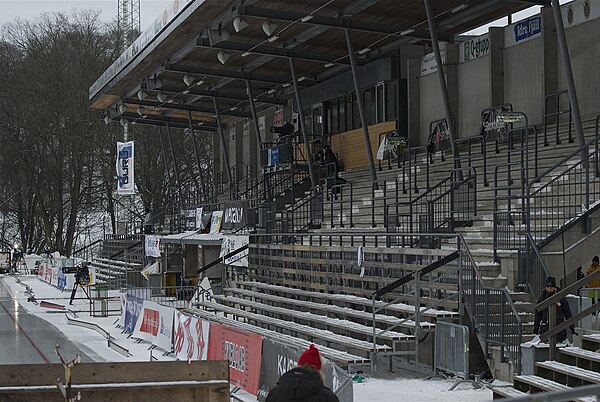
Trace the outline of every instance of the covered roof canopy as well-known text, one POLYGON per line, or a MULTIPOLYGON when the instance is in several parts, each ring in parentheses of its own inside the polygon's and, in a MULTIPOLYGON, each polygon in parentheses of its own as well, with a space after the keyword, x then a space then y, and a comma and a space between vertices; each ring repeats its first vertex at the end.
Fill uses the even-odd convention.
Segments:
MULTIPOLYGON (((309 87, 350 69, 344 28, 350 29, 359 64, 364 64, 408 46, 419 45, 430 38, 423 0, 174 0, 173 4, 97 81, 90 89, 91 110, 104 112, 111 119, 121 119, 142 124, 188 127, 190 123, 200 130, 212 131, 216 129, 213 97, 217 99, 224 122, 251 117, 246 84, 251 83, 254 98, 259 109, 284 104, 293 96, 288 58, 293 58, 301 86, 309 87)), ((504 0, 430 0, 441 41, 453 42, 459 34, 498 18, 537 4, 544 5, 547 1, 504 0)))

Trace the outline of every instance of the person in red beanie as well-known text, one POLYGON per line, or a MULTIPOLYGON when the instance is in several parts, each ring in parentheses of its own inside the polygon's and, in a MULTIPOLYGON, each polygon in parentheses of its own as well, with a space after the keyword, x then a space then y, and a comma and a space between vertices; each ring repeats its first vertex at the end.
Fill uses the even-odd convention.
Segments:
POLYGON ((323 384, 323 379, 320 370, 322 365, 320 355, 318 350, 312 343, 309 348, 302 353, 297 366, 281 376, 276 386, 271 389, 266 399, 266 402, 339 402, 339 400, 333 392, 323 384))

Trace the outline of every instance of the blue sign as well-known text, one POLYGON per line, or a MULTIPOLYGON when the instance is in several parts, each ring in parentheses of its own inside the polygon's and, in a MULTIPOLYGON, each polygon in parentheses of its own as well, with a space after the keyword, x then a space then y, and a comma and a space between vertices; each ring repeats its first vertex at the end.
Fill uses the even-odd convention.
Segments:
POLYGON ((141 312, 143 305, 143 299, 139 297, 133 296, 128 294, 126 295, 124 327, 125 331, 131 334, 134 332, 138 318, 141 312))
POLYGON ((518 42, 534 36, 541 33, 542 31, 541 17, 537 16, 538 17, 533 17, 518 23, 514 26, 515 42, 519 43, 518 42))
POLYGON ((280 159, 279 156, 279 147, 274 147, 269 149, 269 159, 268 164, 269 166, 273 166, 278 164, 280 159))

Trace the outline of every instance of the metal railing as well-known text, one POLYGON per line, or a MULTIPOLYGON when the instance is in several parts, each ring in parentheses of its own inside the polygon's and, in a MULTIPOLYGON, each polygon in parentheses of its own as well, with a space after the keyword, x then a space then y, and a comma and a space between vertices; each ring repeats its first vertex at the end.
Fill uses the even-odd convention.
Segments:
POLYGON ((339 227, 354 227, 353 214, 353 199, 354 195, 353 184, 348 182, 348 183, 336 185, 326 189, 325 194, 326 196, 324 201, 323 216, 327 213, 329 214, 329 220, 330 228, 339 227), (348 219, 348 225, 343 221, 346 216, 348 219))
POLYGON ((481 162, 482 168, 482 175, 484 187, 488 187, 489 183, 487 179, 487 146, 485 136, 481 134, 465 138, 460 138, 455 140, 456 147, 466 143, 467 150, 462 152, 459 160, 463 163, 466 159, 468 169, 474 167, 474 162, 481 162), (475 144, 479 141, 480 154, 473 154, 473 144, 475 144))
POLYGON ((544 392, 542 396, 538 394, 510 398, 511 401, 516 402, 536 402, 542 400, 546 402, 564 402, 576 400, 585 400, 585 397, 594 397, 595 395, 597 401, 600 400, 600 385, 596 384, 592 385, 587 385, 560 391, 548 392, 544 392))
POLYGON ((549 126, 555 123, 555 140, 557 145, 561 144, 560 135, 560 118, 563 114, 568 113, 569 120, 568 125, 568 139, 569 143, 574 143, 573 132, 573 125, 571 105, 568 96, 568 90, 564 90, 559 92, 547 95, 545 98, 544 109, 544 145, 549 146, 548 135, 550 130, 549 126), (562 99, 568 102, 568 109, 563 109, 560 103, 562 99), (554 100, 554 109, 549 112, 549 102, 554 100))
POLYGON ((165 306, 181 309, 196 305, 199 301, 203 301, 204 294, 200 292, 198 286, 185 285, 187 286, 179 285, 181 286, 159 286, 137 287, 129 287, 122 290, 121 292, 140 297, 146 300, 153 301, 165 306))
POLYGON ((548 269, 534 240, 529 233, 520 233, 520 236, 525 237, 526 244, 526 248, 519 250, 519 283, 527 286, 531 294, 535 295, 544 288, 546 279, 550 276, 548 269))
POLYGON ((402 155, 402 190, 403 194, 409 193, 412 197, 412 192, 419 193, 418 178, 418 170, 419 165, 418 160, 418 154, 425 155, 426 159, 424 164, 425 166, 425 173, 426 191, 430 190, 430 166, 433 162, 433 156, 428 151, 427 146, 419 146, 417 147, 410 147, 403 150, 402 155))
POLYGON ((437 321, 436 324, 434 354, 434 369, 436 373, 440 370, 446 373, 450 373, 464 379, 469 379, 470 374, 469 357, 469 328, 465 326, 441 321, 437 321))
POLYGON ((321 187, 311 188, 310 193, 298 200, 284 211, 267 211, 267 232, 272 233, 294 233, 303 232, 307 230, 320 227, 323 219, 323 195, 321 187))

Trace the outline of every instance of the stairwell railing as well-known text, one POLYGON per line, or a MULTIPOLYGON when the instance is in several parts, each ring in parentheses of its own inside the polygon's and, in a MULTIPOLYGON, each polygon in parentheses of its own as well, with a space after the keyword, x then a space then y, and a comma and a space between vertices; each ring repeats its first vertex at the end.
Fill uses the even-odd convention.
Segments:
POLYGON ((519 235, 525 238, 526 246, 524 249, 519 250, 519 284, 527 287, 529 291, 532 295, 535 295, 545 287, 545 281, 549 275, 549 271, 537 246, 531 235, 528 233, 519 233, 519 235))
POLYGON ((457 148, 462 144, 466 144, 466 153, 462 152, 459 159, 460 163, 465 161, 468 168, 474 167, 475 162, 481 162, 482 166, 482 175, 484 187, 488 187, 489 183, 487 179, 487 145, 484 135, 479 134, 471 137, 455 139, 455 143, 457 148), (473 152, 474 146, 478 143, 480 152, 479 154, 473 152))
POLYGON ((563 114, 568 113, 568 143, 574 143, 573 131, 572 108, 568 96, 568 90, 563 90, 546 96, 544 106, 544 146, 549 146, 548 136, 551 124, 555 124, 555 140, 556 145, 561 145, 560 134, 560 119, 563 114), (565 101, 569 107, 565 108, 562 104, 561 106, 561 100, 564 105, 565 101), (553 109, 550 108, 552 104, 553 109))
POLYGON ((323 194, 320 186, 311 189, 310 193, 298 200, 291 206, 284 211, 268 211, 267 216, 267 231, 270 233, 299 233, 304 232, 310 229, 318 228, 321 226, 323 218, 323 194))
POLYGON ((415 147, 411 147, 405 148, 402 152, 402 188, 403 194, 409 193, 412 198, 412 192, 419 193, 419 164, 418 155, 425 155, 425 159, 424 163, 425 167, 425 173, 426 191, 430 189, 430 166, 433 162, 433 155, 429 153, 427 146, 419 146, 415 147))

